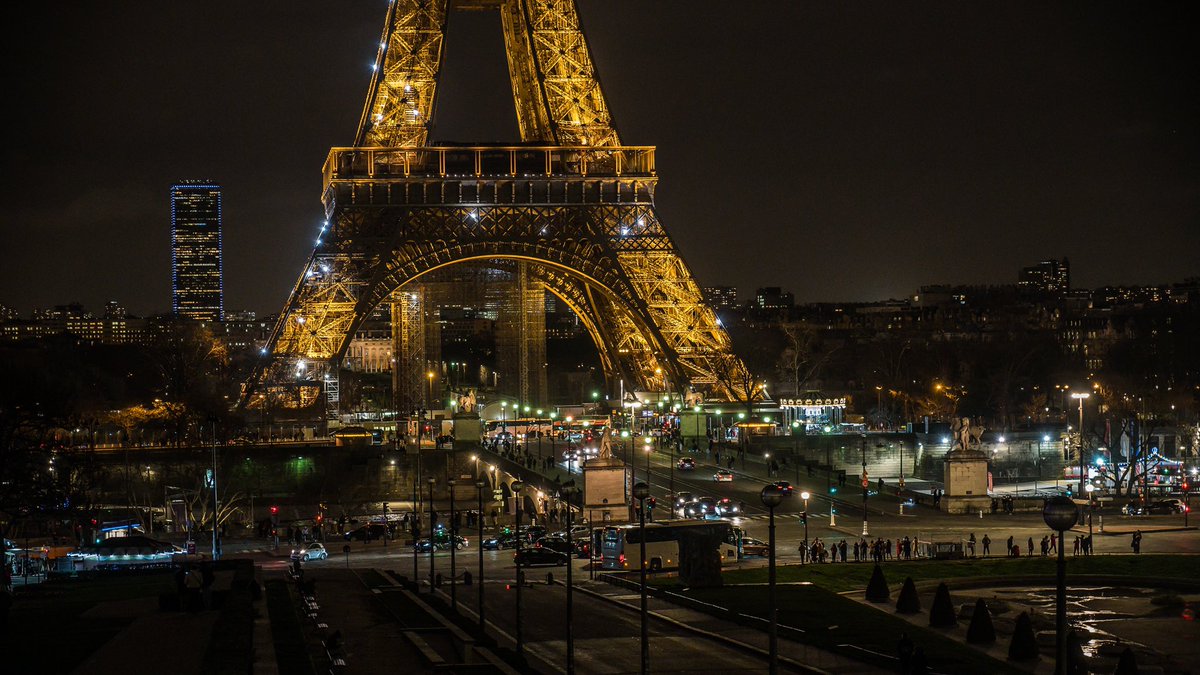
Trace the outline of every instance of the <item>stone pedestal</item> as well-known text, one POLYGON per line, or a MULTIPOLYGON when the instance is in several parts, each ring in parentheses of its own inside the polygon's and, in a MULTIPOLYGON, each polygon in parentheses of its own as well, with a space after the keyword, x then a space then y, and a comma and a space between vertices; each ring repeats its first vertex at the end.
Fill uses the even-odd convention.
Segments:
POLYGON ((971 513, 990 508, 990 497, 988 493, 988 461, 986 455, 977 451, 955 451, 947 454, 944 463, 944 476, 945 490, 941 500, 941 510, 950 513, 971 513))
POLYGON ((473 412, 465 413, 454 413, 453 420, 453 437, 456 450, 466 447, 474 447, 480 445, 484 433, 485 427, 478 414, 473 412))
POLYGON ((632 488, 627 467, 622 461, 614 458, 594 458, 583 462, 583 513, 594 527, 607 523, 625 523, 630 521, 631 515, 630 503, 632 488))

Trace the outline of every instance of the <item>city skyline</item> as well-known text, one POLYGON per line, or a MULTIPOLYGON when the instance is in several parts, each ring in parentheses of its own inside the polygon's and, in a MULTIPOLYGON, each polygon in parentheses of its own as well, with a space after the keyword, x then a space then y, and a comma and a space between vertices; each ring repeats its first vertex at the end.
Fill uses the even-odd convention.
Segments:
MULTIPOLYGON (((1069 256, 1078 286, 1167 283, 1200 273, 1186 252, 1200 246, 1194 222, 1196 102, 1186 83, 1195 77, 1180 21, 1136 8, 992 8, 934 7, 917 16, 898 7, 837 11, 813 5, 779 11, 781 21, 712 26, 701 12, 687 13, 680 7, 584 2, 581 11, 614 114, 628 142, 658 145, 662 185, 657 206, 703 285, 783 286, 800 302, 874 300, 907 295, 924 284, 1013 284, 1017 269, 1048 257, 1069 256), (789 189, 764 199, 762 171, 789 189), (766 31, 755 52, 740 49, 757 31, 766 31), (909 95, 905 82, 920 85, 924 98, 909 95), (904 53, 898 61, 884 58, 890 48, 904 53)), ((30 130, 6 150, 12 222, 40 224, 12 242, 15 262, 2 275, 3 301, 21 311, 76 300, 93 307, 116 297, 137 314, 169 307, 169 251, 160 234, 169 218, 158 195, 178 175, 211 175, 226 188, 226 306, 278 312, 320 226, 319 168, 329 147, 349 143, 368 78, 372 43, 384 8, 301 2, 274 33, 260 34, 271 12, 217 3, 201 17, 184 8, 145 4, 89 10, 54 23, 48 8, 22 8, 27 42, 17 87, 30 130), (82 37, 85 30, 133 48, 98 52, 88 62, 88 108, 42 108, 81 53, 97 45, 82 37), (63 199, 50 196, 68 146, 87 186, 63 199), (113 160, 132 148, 140 160, 126 165, 113 160), (158 25, 184 25, 168 36, 149 30, 158 25), (68 36, 44 40, 49 25, 68 36)), ((516 129, 493 15, 458 15, 452 21, 437 138, 513 139, 516 129), (494 113, 479 121, 462 112, 469 96, 494 113)), ((745 17, 769 10, 748 6, 745 17)))

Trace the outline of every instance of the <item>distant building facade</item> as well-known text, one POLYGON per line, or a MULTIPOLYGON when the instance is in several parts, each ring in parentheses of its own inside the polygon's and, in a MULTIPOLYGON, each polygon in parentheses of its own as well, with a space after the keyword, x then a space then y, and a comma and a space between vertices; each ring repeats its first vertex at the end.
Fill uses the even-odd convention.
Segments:
POLYGON ((716 311, 738 308, 738 297, 737 288, 733 286, 712 286, 702 288, 702 292, 706 302, 716 311))
POLYGON ((1067 258, 1045 260, 1033 266, 1022 268, 1018 280, 1018 286, 1022 291, 1042 294, 1059 295, 1066 294, 1070 289, 1070 266, 1067 258))
POLYGON ((210 181, 187 181, 171 186, 172 311, 174 315, 196 320, 214 322, 223 320, 222 216, 220 186, 210 181))

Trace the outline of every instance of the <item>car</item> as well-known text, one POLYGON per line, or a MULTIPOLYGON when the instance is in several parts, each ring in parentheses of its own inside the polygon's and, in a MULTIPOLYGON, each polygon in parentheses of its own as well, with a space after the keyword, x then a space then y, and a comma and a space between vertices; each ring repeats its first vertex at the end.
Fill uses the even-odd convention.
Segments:
POLYGON ((566 554, 544 547, 537 547, 533 548, 525 548, 514 554, 514 560, 523 566, 532 566, 549 565, 564 566, 568 564, 569 559, 566 554))
POLYGON ((740 514, 740 507, 729 498, 720 498, 715 505, 713 511, 716 515, 721 517, 736 516, 740 514))
POLYGON ((1189 509, 1182 500, 1176 499, 1164 499, 1152 503, 1148 508, 1148 513, 1156 515, 1167 515, 1183 513, 1189 509))
POLYGON ((793 493, 794 489, 790 482, 781 480, 773 483, 773 484, 780 492, 782 495, 789 496, 793 493))
POLYGON ((749 537, 742 537, 741 542, 742 556, 767 556, 769 552, 767 544, 760 540, 749 537))
POLYGON ((683 471, 688 471, 693 470, 697 467, 694 458, 689 457, 685 457, 678 460, 677 469, 683 471))
POLYGON ((545 527, 541 526, 532 525, 530 526, 521 526, 520 531, 527 542, 532 543, 544 536, 547 535, 548 531, 545 527))
POLYGON ((684 509, 684 514, 686 517, 706 519, 710 517, 714 518, 718 517, 717 510, 718 499, 711 497, 702 497, 687 504, 684 509))
POLYGON ((534 544, 534 548, 546 548, 566 554, 570 553, 574 547, 574 542, 569 544, 565 538, 552 535, 540 537, 534 544))
POLYGON ((328 553, 323 544, 316 542, 308 542, 291 551, 291 559, 304 561, 315 560, 322 560, 328 558, 328 553))
MULTIPOLYGON (((571 527, 571 538, 576 541, 591 538, 591 528, 585 525, 575 525, 571 527)), ((554 532, 552 536, 561 537, 565 539, 567 535, 567 531, 565 529, 554 532)))
POLYGON ((721 469, 712 475, 715 482, 732 482, 734 474, 730 471, 725 469, 721 469))
POLYGON ((585 559, 590 558, 591 550, 591 543, 585 540, 573 541, 575 557, 585 559))
POLYGON ((495 550, 516 548, 517 540, 515 536, 511 535, 499 535, 483 539, 482 546, 484 550, 495 550))

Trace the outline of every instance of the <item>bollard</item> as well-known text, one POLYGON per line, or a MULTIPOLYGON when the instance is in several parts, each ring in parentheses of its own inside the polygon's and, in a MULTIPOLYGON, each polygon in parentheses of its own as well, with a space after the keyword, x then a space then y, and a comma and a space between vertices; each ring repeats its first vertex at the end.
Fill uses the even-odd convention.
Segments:
POLYGON ((836 519, 836 511, 831 508, 830 513, 830 523, 829 527, 833 528, 837 526, 836 519))
POLYGON ((1099 515, 1098 517, 1099 521, 1099 532, 1103 533, 1104 531, 1104 524, 1103 515, 1099 515))
POLYGON ((552 572, 547 572, 546 579, 546 584, 549 585, 553 585, 554 583, 554 577, 552 572))
POLYGON ((473 581, 473 577, 469 571, 465 571, 462 576, 463 581, 463 585, 468 586, 472 585, 473 581))
POLYGON ((904 514, 904 504, 902 501, 899 505, 899 515, 903 516, 904 514))
POLYGON ((983 509, 980 509, 979 512, 979 518, 982 519, 983 519, 984 515, 984 513, 983 509))

